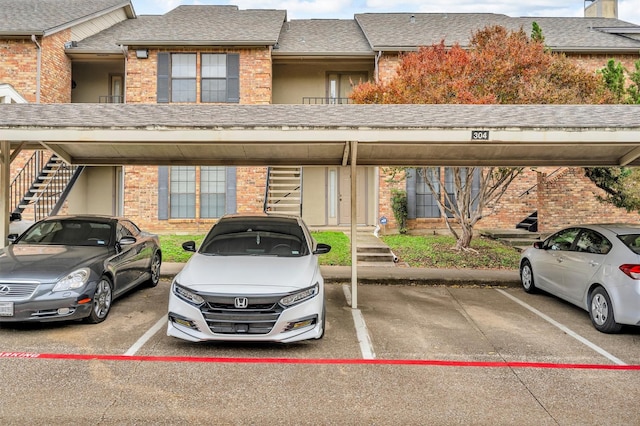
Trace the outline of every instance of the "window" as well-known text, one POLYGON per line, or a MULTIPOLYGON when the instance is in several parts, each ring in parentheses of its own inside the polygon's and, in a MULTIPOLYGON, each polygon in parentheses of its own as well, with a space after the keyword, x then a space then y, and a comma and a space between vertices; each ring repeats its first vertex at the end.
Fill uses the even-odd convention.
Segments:
MULTIPOLYGON (((448 207, 449 203, 443 192, 444 189, 455 208, 456 199, 455 194, 455 183, 454 168, 444 168, 426 167, 424 168, 410 170, 407 175, 407 197, 409 216, 410 219, 421 218, 441 218, 442 214, 437 202, 439 200, 448 207), (427 176, 434 185, 436 193, 432 193, 426 182, 427 176)), ((472 177, 471 197, 477 197, 480 189, 480 179, 481 169, 476 168, 472 177)), ((467 168, 459 168, 460 178, 464 184, 469 177, 467 168)), ((478 204, 478 200, 473 200, 474 207, 478 204)), ((446 213, 451 217, 451 213, 446 213)))
POLYGON ((237 77, 236 67, 231 58, 235 59, 231 55, 223 54, 202 54, 202 58, 201 71, 202 79, 201 102, 205 103, 210 102, 217 102, 221 103, 238 101, 236 93, 239 93, 239 80, 237 77), (234 97, 234 100, 229 100, 234 97))
POLYGON ((158 170, 158 220, 179 219, 217 218, 229 213, 236 213, 236 167, 190 166, 160 166, 158 170))
POLYGON ((196 166, 177 166, 171 167, 170 174, 170 218, 194 218, 196 208, 195 204, 196 184, 196 166))
POLYGON ((584 229, 581 233, 576 244, 576 250, 580 252, 584 252, 596 254, 605 254, 609 252, 612 247, 611 243, 604 237, 600 234, 592 230, 584 229))
POLYGON ((171 54, 171 98, 172 102, 196 102, 196 54, 171 54))
POLYGON ((201 189, 200 194, 200 217, 205 218, 218 218, 225 214, 225 204, 226 174, 225 167, 201 167, 200 174, 201 189))
POLYGON ((199 55, 200 67, 198 71, 198 53, 176 53, 172 54, 161 52, 158 55, 157 84, 157 103, 164 103, 172 102, 193 103, 198 101, 197 97, 198 89, 200 89, 200 102, 207 103, 215 102, 222 103, 239 103, 239 54, 217 54, 203 53, 199 55))
POLYGON ((439 185, 440 168, 426 168, 417 174, 416 191, 416 209, 417 217, 432 218, 437 218, 441 216, 437 201, 440 196, 440 183, 439 185), (426 182, 427 177, 436 184, 435 186, 436 194, 432 193, 426 182), (426 177, 422 172, 428 173, 426 177))
POLYGON ((578 234, 579 230, 578 228, 570 228, 559 232, 553 235, 546 240, 544 244, 544 248, 554 250, 569 251, 575 239, 578 234))

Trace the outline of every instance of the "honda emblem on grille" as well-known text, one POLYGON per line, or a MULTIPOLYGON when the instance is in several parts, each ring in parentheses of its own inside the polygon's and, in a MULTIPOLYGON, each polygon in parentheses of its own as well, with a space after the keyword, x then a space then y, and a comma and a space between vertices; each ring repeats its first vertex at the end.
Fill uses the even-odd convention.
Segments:
POLYGON ((248 307, 248 298, 244 297, 236 297, 234 303, 235 308, 243 309, 248 307))
POLYGON ((0 295, 5 295, 9 294, 10 290, 10 287, 6 285, 0 285, 0 295))

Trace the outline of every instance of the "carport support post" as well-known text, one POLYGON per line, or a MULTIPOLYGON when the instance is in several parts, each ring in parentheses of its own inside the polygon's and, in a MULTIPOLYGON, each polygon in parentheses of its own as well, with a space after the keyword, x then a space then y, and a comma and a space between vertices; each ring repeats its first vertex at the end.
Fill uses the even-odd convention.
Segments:
POLYGON ((7 245, 7 239, 9 231, 9 219, 10 183, 10 166, 11 162, 10 143, 7 141, 0 141, 0 222, 0 238, 1 248, 7 245))
POLYGON ((356 168, 357 148, 357 141, 351 141, 351 177, 351 216, 350 220, 351 228, 351 270, 352 292, 352 309, 357 309, 357 191, 357 172, 356 168))

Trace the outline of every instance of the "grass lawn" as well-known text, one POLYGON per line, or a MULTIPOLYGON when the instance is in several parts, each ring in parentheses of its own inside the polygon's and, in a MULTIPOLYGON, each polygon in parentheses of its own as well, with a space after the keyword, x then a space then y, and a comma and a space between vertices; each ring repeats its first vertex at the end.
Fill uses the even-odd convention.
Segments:
MULTIPOLYGON (((518 251, 497 241, 480 237, 474 237, 471 245, 474 251, 460 252, 454 250, 455 240, 449 235, 429 235, 425 236, 405 235, 389 235, 380 238, 392 249, 400 261, 412 267, 441 268, 511 269, 517 269, 520 255, 518 251)), ((313 232, 313 237, 319 242, 328 244, 332 246, 331 251, 327 254, 319 256, 320 265, 336 265, 347 266, 351 265, 350 240, 344 233, 336 231, 313 232)), ((193 240, 198 247, 205 236, 201 235, 161 235, 160 240, 164 262, 186 262, 190 257, 192 253, 184 251, 181 246, 184 241, 193 240)))

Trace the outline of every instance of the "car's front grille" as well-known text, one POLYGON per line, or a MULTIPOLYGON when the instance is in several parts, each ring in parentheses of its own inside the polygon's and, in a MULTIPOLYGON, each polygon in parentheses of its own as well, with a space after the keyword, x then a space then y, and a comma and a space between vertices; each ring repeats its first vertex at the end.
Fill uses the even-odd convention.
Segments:
POLYGON ((39 284, 38 282, 12 282, 0 281, 0 300, 25 300, 31 297, 36 290, 39 284))
POLYGON ((278 303, 284 295, 254 296, 240 297, 246 303, 246 307, 236 307, 236 296, 226 296, 202 295, 206 303, 201 307, 201 311, 212 332, 222 334, 266 334, 270 332, 277 321, 283 309, 278 303))

